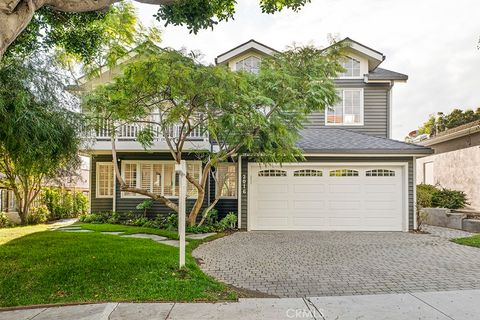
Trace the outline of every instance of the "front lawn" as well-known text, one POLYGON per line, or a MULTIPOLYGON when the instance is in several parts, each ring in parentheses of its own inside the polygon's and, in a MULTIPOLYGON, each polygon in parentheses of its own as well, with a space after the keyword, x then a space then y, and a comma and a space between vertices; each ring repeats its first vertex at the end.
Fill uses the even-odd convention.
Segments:
POLYGON ((82 223, 78 223, 74 225, 83 227, 81 228, 101 232, 122 232, 125 234, 143 233, 150 234, 155 234, 161 236, 167 237, 173 239, 178 239, 178 235, 177 231, 159 229, 143 227, 139 227, 131 226, 116 224, 96 224, 82 223))
POLYGON ((472 236, 461 238, 452 239, 451 241, 456 243, 458 244, 470 246, 475 247, 479 247, 480 249, 480 234, 472 236))
MULTIPOLYGON (((187 249, 186 269, 178 271, 178 248, 160 244, 148 239, 126 238, 110 235, 105 235, 98 232, 84 233, 53 231, 42 231, 17 238, 0 245, 0 307, 39 304, 111 301, 190 301, 205 300, 209 301, 235 299, 237 295, 222 284, 215 281, 200 270, 190 253, 198 241, 191 241, 187 249)), ((112 231, 123 231, 129 233, 140 232, 167 235, 168 231, 154 229, 112 225, 101 225, 81 224, 84 229, 112 231)), ((0 234, 14 229, 0 229, 0 234)))

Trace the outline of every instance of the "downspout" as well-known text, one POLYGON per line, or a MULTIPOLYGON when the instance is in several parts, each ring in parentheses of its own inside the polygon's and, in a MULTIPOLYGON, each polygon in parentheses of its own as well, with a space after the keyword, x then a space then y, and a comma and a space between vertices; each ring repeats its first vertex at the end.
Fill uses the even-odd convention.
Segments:
POLYGON ((387 138, 391 139, 392 135, 392 90, 394 83, 395 82, 391 82, 391 84, 388 90, 387 97, 387 117, 388 121, 387 123, 388 127, 387 132, 388 135, 387 138))
POLYGON ((418 226, 417 215, 417 205, 416 182, 416 158, 414 155, 413 160, 413 169, 412 167, 413 173, 413 216, 413 229, 416 230, 417 230, 418 226))

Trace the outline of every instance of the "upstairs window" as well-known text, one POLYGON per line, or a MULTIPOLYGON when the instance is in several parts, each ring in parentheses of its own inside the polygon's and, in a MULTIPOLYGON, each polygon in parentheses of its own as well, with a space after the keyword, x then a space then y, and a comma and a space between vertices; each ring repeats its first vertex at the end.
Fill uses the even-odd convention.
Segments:
POLYGON ((256 74, 258 74, 261 60, 258 58, 254 56, 250 56, 246 58, 237 62, 236 65, 236 70, 239 71, 245 71, 250 72, 256 74))
POLYGON ((357 60, 350 57, 346 57, 342 60, 341 65, 345 70, 346 71, 338 75, 341 78, 353 78, 360 77, 360 61, 357 60))
POLYGON ((337 92, 340 98, 336 105, 326 108, 326 125, 363 125, 363 89, 344 89, 337 92))

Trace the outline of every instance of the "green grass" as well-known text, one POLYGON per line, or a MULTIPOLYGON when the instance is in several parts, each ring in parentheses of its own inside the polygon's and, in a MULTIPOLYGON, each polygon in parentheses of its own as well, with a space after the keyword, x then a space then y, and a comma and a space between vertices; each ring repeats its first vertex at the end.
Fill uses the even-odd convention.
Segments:
POLYGON ((470 246, 475 247, 479 247, 480 249, 480 234, 478 235, 476 235, 468 237, 452 239, 451 241, 456 243, 458 244, 470 246))
POLYGON ((178 239, 178 235, 177 231, 164 230, 160 229, 141 227, 128 226, 124 225, 112 224, 94 224, 82 223, 78 223, 74 225, 80 226, 84 229, 87 229, 99 232, 106 232, 104 231, 112 232, 123 232, 126 234, 142 233, 151 234, 155 234, 161 236, 167 237, 173 239, 178 239))
MULTIPOLYGON (((124 238, 117 236, 102 234, 98 232, 86 233, 76 233, 56 231, 41 231, 42 227, 38 226, 41 232, 25 235, 0 245, 0 307, 41 304, 111 301, 211 301, 236 299, 236 294, 230 289, 201 272, 190 252, 202 241, 190 241, 187 250, 186 268, 178 271, 178 248, 162 245, 148 239, 124 238)), ((82 227, 98 231, 123 231, 128 233, 145 232, 154 234, 167 235, 164 230, 112 225, 82 225, 82 227)), ((8 229, 1 229, 0 233, 8 229)))

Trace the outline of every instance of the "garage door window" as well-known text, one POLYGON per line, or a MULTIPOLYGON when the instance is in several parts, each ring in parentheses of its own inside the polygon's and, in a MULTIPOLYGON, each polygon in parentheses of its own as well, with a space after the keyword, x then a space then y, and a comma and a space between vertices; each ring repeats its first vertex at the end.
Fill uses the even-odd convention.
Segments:
POLYGON ((366 176, 379 177, 395 176, 395 171, 386 169, 372 169, 374 170, 370 170, 366 171, 366 176))
POLYGON ((259 170, 258 176, 267 177, 283 177, 287 176, 286 171, 282 170, 261 170, 260 172, 259 170))
POLYGON ((303 170, 298 170, 294 171, 294 176, 299 177, 318 177, 323 175, 322 171, 321 170, 309 169, 301 169, 303 170))
POLYGON ((357 170, 347 169, 340 169, 336 170, 331 170, 328 174, 332 177, 348 177, 359 176, 359 172, 357 170))

